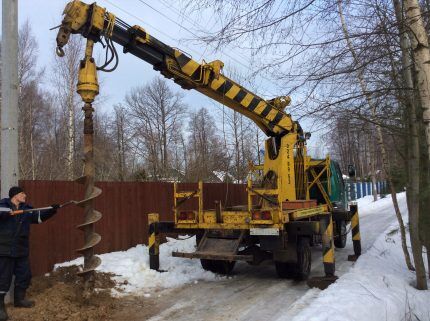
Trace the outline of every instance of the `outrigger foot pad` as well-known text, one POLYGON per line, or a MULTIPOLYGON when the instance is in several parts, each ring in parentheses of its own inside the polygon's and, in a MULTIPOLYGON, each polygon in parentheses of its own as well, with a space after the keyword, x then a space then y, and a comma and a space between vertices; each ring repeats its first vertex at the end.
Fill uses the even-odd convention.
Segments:
POLYGON ((318 289, 323 290, 325 289, 330 285, 335 282, 339 278, 336 276, 325 276, 321 277, 313 277, 308 279, 307 281, 307 285, 311 288, 320 288, 318 289))
POLYGON ((357 260, 359 256, 358 256, 354 254, 352 255, 348 255, 348 261, 352 261, 353 262, 357 261, 357 260))

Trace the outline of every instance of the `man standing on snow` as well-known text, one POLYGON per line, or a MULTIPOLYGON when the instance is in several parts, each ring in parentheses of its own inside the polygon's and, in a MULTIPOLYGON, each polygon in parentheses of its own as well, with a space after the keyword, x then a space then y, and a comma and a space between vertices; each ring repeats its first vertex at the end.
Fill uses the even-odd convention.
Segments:
POLYGON ((30 224, 35 224, 40 223, 52 217, 60 206, 56 204, 51 205, 52 209, 32 211, 16 215, 11 215, 11 211, 33 209, 30 205, 26 204, 26 195, 22 188, 15 186, 9 189, 9 198, 2 199, 0 202, 0 321, 4 321, 8 319, 5 307, 4 300, 5 296, 11 285, 13 275, 15 275, 14 302, 15 307, 31 308, 35 302, 25 299, 25 293, 30 284, 31 278, 31 273, 29 261, 29 242, 30 224))

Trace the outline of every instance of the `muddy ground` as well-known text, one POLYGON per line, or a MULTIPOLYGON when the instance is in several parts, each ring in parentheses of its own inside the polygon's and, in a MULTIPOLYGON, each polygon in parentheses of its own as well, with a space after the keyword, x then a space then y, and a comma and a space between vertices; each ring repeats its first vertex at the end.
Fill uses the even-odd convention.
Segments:
POLYGON ((7 304, 7 311, 9 315, 9 320, 16 321, 87 321, 110 320, 146 320, 158 312, 151 309, 153 298, 129 296, 118 298, 111 297, 110 291, 115 285, 111 275, 97 272, 95 276, 95 281, 97 292, 88 299, 83 299, 84 287, 82 278, 76 275, 78 268, 74 265, 73 267, 61 268, 47 276, 41 276, 33 278, 32 284, 27 293, 28 298, 35 301, 35 307, 29 309, 19 308, 14 308, 12 304, 7 304))
MULTIPOLYGON (((110 290, 116 285, 112 280, 112 274, 96 273, 96 288, 101 289, 90 300, 86 301, 82 299, 83 289, 82 279, 76 275, 77 267, 63 268, 47 276, 33 278, 33 283, 29 291, 29 297, 36 301, 36 307, 29 309, 17 309, 9 304, 8 311, 12 321, 59 321, 63 320, 76 321, 80 320, 89 321, 105 320, 120 321, 140 321, 144 320, 159 321, 188 321, 192 320, 219 321, 251 321, 274 320, 280 317, 292 319, 318 295, 318 291, 310 291, 305 282, 298 282, 291 280, 281 280, 277 277, 273 264, 268 262, 259 266, 251 266, 244 262, 238 262, 232 277, 219 279, 215 282, 196 281, 177 288, 165 289, 152 289, 149 296, 126 296, 119 299, 110 297, 110 290)), ((387 211, 387 215, 369 215, 360 217, 360 228, 363 236, 362 244, 363 254, 396 218, 387 211)), ((354 263, 347 261, 348 255, 353 253, 352 243, 349 236, 347 246, 343 249, 336 249, 336 274, 340 276, 348 271, 354 263)), ((324 272, 321 256, 321 248, 317 247, 312 250, 312 267, 311 276, 321 276, 324 272)))

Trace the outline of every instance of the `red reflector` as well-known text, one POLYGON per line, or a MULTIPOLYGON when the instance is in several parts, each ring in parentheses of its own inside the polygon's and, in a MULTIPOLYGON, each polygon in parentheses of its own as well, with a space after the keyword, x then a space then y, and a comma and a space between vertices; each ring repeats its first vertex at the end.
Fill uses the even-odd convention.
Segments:
POLYGON ((178 215, 178 220, 195 220, 195 213, 191 211, 192 212, 188 212, 186 211, 184 212, 180 212, 178 215))
POLYGON ((272 219, 270 211, 264 211, 262 212, 261 213, 261 219, 264 220, 270 220, 272 219))
POLYGON ((252 213, 252 219, 255 220, 271 220, 272 218, 270 211, 260 211, 262 212, 257 211, 252 213))
POLYGON ((194 220, 195 218, 194 212, 188 212, 187 215, 187 219, 190 220, 194 220))

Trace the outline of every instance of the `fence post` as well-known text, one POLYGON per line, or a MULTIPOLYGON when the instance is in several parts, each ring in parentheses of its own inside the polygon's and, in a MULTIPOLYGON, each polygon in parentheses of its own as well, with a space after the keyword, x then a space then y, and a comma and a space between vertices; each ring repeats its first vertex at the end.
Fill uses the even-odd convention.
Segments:
POLYGON ((361 198, 362 197, 361 188, 361 183, 359 182, 356 183, 357 195, 357 199, 361 198))

